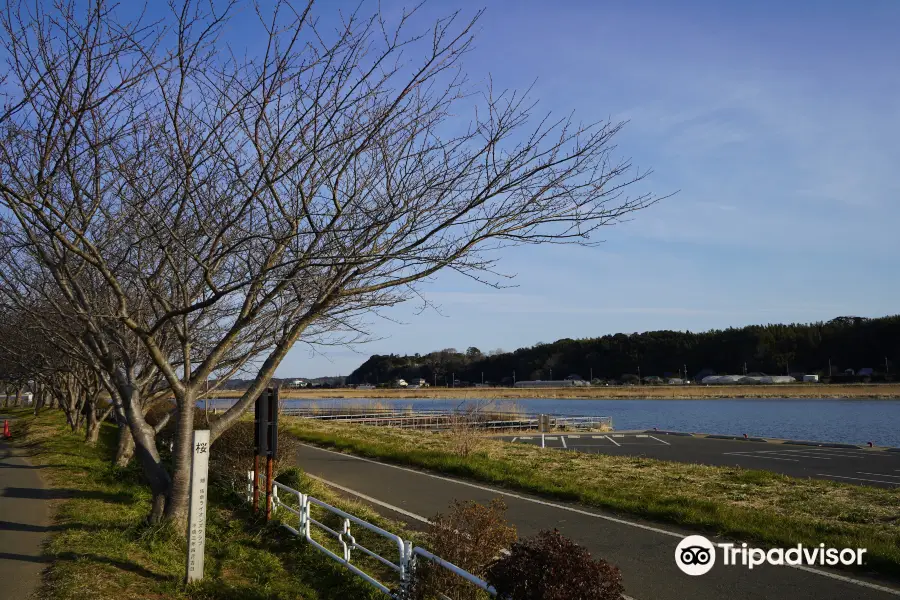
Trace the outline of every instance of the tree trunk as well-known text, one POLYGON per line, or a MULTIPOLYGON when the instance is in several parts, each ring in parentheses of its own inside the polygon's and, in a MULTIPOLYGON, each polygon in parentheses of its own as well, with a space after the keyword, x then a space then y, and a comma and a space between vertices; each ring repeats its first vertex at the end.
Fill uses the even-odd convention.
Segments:
POLYGON ((99 435, 101 422, 97 417, 95 406, 88 406, 87 417, 85 424, 86 433, 85 436, 85 442, 91 445, 95 445, 99 439, 99 435))
POLYGON ((171 478, 162 463, 156 445, 156 433, 153 427, 146 422, 140 400, 140 392, 129 382, 118 387, 127 421, 134 446, 134 453, 142 467, 144 476, 150 486, 153 497, 151 512, 149 516, 149 522, 156 523, 163 519, 167 496, 171 486, 171 478))
POLYGON ((114 464, 119 467, 127 467, 133 457, 135 450, 135 445, 133 437, 127 423, 123 422, 118 422, 118 440, 116 454, 114 460, 114 464))
POLYGON ((192 449, 192 440, 195 406, 195 397, 192 391, 177 401, 175 433, 173 452, 173 472, 171 489, 167 501, 165 514, 167 518, 172 520, 180 530, 186 530, 189 507, 190 479, 191 463, 193 454, 192 449))

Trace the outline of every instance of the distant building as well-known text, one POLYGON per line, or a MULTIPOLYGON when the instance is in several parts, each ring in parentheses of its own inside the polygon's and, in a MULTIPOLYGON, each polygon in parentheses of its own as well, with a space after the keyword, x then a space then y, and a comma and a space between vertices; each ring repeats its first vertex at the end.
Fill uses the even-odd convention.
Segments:
POLYGON ((308 386, 308 381, 301 379, 295 379, 288 382, 287 386, 291 388, 304 388, 308 386))
POLYGON ((816 374, 806 374, 802 377, 803 382, 812 383, 818 383, 819 381, 819 376, 816 374))
POLYGON ((429 386, 428 382, 423 378, 412 378, 414 379, 410 380, 409 385, 419 387, 425 387, 429 386))
POLYGON ((733 385, 737 384, 744 385, 762 384, 764 385, 775 384, 796 383, 796 378, 789 376, 763 376, 721 375, 713 375, 702 378, 701 383, 705 385, 733 385))
POLYGON ((409 384, 403 379, 401 378, 396 380, 395 385, 395 386, 400 387, 408 387, 409 384))
POLYGON ((585 380, 571 380, 567 379, 565 380, 533 380, 517 381, 514 386, 517 388, 540 388, 563 387, 580 387, 590 385, 585 380))
POLYGON ((679 378, 669 378, 666 382, 670 385, 681 385, 685 383, 683 379, 679 378))

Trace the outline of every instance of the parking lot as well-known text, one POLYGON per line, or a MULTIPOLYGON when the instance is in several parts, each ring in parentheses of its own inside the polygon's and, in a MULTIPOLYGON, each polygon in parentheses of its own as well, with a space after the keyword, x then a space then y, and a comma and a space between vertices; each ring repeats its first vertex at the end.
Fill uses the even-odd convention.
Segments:
POLYGON ((809 477, 851 484, 893 488, 900 487, 900 452, 890 452, 879 449, 833 447, 787 442, 774 442, 675 435, 660 432, 630 433, 604 433, 567 434, 529 434, 518 436, 501 436, 505 441, 542 445, 550 449, 617 455, 641 456, 672 461, 767 470, 797 477, 809 477))

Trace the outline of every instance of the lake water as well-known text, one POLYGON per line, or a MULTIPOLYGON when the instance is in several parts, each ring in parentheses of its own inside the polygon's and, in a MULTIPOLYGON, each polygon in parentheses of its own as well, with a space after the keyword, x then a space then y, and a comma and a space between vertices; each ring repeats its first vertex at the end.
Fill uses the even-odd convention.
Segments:
MULTIPOLYGON (((861 444, 871 441, 877 445, 900 447, 900 400, 780 399, 623 400, 518 399, 514 401, 500 400, 500 410, 509 410, 512 404, 521 412, 576 415, 610 416, 616 430, 653 429, 740 435, 861 444)), ((286 406, 317 406, 321 408, 344 405, 364 406, 369 403, 416 409, 453 409, 466 403, 477 403, 491 408, 491 401, 474 399, 383 399, 371 400, 355 398, 346 400, 336 399, 286 400, 286 406)), ((230 404, 233 400, 221 399, 222 405, 230 404)))

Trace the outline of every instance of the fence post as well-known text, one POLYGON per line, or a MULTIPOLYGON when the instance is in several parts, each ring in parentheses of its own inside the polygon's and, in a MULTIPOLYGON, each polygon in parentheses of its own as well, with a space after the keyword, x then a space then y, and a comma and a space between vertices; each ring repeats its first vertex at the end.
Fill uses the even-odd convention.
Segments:
POLYGON ((400 587, 402 593, 401 598, 405 599, 410 597, 413 580, 414 563, 413 544, 411 541, 404 541, 404 544, 400 559, 400 580, 401 578, 400 587))
POLYGON ((259 458, 258 454, 254 456, 253 475, 252 504, 253 511, 258 513, 259 507, 259 458))

